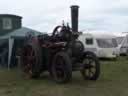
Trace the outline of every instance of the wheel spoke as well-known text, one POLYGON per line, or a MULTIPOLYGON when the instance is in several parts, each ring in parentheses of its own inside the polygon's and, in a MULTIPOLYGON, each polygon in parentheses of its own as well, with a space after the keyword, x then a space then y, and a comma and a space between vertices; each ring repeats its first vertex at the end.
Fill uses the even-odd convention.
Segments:
POLYGON ((32 70, 34 62, 35 64, 36 58, 35 53, 32 47, 30 46, 28 46, 24 48, 23 58, 24 66, 23 65, 24 69, 23 68, 24 72, 25 72, 29 75, 32 75, 32 70))
POLYGON ((91 58, 86 58, 85 60, 84 58, 83 65, 84 63, 83 74, 85 74, 85 75, 88 79, 92 78, 95 74, 96 70, 95 67, 96 69, 96 64, 94 60, 91 58), (85 70, 85 71, 84 72, 84 70, 85 70))
POLYGON ((93 77, 94 73, 95 75, 95 71, 91 69, 95 69, 95 64, 93 60, 91 59, 90 58, 89 65, 89 74, 90 78, 93 77), (93 71, 94 71, 94 72, 93 73, 93 71))
POLYGON ((88 69, 84 72, 86 72, 86 76, 89 77, 90 73, 89 75, 89 70, 88 69))
POLYGON ((90 69, 92 68, 89 69, 90 77, 92 77, 95 73, 90 69))
POLYGON ((64 70, 64 64, 65 66, 64 62, 65 63, 62 57, 60 55, 56 60, 55 73, 56 74, 55 77, 57 80, 62 81, 63 81, 63 80, 65 77, 65 71, 67 70, 64 70))
POLYGON ((93 61, 94 63, 93 59, 89 59, 89 64, 92 64, 93 61))
POLYGON ((96 56, 95 57, 95 53, 94 55, 92 54, 93 55, 89 54, 91 55, 86 55, 84 60, 83 61, 83 66, 84 66, 81 71, 81 73, 84 78, 84 79, 91 80, 97 80, 97 79, 99 76, 99 71, 100 73, 99 68, 100 68, 99 64, 100 64, 96 56))

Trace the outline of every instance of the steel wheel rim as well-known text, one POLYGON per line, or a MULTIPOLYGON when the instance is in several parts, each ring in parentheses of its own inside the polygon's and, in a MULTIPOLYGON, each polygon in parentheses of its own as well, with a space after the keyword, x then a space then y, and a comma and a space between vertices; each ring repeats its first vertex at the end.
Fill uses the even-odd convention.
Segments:
POLYGON ((93 77, 95 75, 96 71, 96 64, 95 60, 94 60, 91 58, 86 58, 86 60, 85 58, 83 62, 84 64, 84 68, 83 72, 85 76, 86 74, 86 78, 90 78, 89 79, 93 77))
POLYGON ((36 62, 36 54, 33 48, 33 47, 28 45, 28 47, 27 45, 24 49, 23 58, 23 72, 26 73, 27 77, 31 77, 33 73, 33 67, 36 62))

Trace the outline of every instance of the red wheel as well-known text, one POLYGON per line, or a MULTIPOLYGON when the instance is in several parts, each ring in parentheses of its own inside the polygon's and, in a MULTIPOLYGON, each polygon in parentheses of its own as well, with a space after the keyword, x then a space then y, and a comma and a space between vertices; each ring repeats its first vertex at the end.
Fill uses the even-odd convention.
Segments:
POLYGON ((24 46, 22 50, 21 61, 21 66, 22 70, 26 77, 31 78, 38 77, 40 74, 41 60, 41 51, 40 53, 41 49, 40 51, 37 47, 34 47, 36 46, 32 44, 28 44, 24 46))

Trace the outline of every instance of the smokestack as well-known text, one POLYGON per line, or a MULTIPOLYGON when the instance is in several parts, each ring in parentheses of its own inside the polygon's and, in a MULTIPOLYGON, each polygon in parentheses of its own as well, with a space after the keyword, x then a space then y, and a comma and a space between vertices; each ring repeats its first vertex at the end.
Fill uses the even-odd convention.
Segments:
POLYGON ((79 13, 79 6, 77 5, 72 5, 71 8, 71 17, 72 31, 74 32, 78 32, 78 19, 79 15, 78 17, 79 13))

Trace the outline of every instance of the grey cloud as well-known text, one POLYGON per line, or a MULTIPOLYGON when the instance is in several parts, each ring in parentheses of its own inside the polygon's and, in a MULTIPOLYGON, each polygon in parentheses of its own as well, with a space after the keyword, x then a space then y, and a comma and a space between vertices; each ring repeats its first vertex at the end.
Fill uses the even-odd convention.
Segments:
POLYGON ((112 8, 108 10, 104 11, 104 13, 117 15, 124 16, 128 16, 128 7, 124 8, 112 8))
POLYGON ((61 24, 61 22, 64 18, 64 20, 70 22, 70 8, 69 8, 71 4, 75 3, 79 4, 80 8, 80 14, 79 21, 80 19, 79 26, 80 31, 82 29, 99 30, 118 31, 128 31, 128 27, 127 29, 128 23, 128 14, 127 10, 128 10, 127 4, 128 6, 128 1, 126 0, 71 0, 53 0, 28 0, 3 0, 5 1, 1 1, 0 6, 1 13, 8 13, 15 14, 23 16, 23 25, 26 26, 42 31, 48 31, 53 29, 57 24, 61 24))

